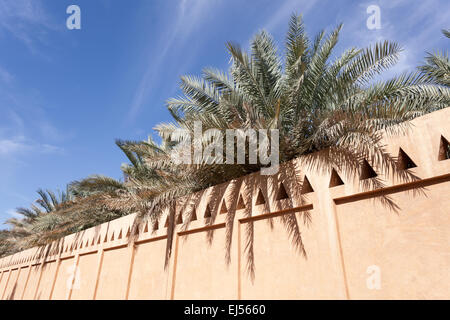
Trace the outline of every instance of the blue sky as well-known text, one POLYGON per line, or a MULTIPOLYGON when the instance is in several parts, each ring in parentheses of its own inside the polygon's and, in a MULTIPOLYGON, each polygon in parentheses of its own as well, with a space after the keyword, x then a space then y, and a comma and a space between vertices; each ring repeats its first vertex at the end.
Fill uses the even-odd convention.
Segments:
POLYGON ((113 142, 115 138, 143 140, 157 123, 170 120, 164 104, 167 99, 178 94, 179 76, 186 74, 200 74, 202 67, 211 66, 226 70, 230 60, 225 48, 225 41, 235 41, 246 47, 254 34, 261 28, 271 32, 281 47, 291 12, 303 13, 308 33, 312 36, 323 28, 331 29, 340 22, 344 24, 337 53, 352 46, 363 46, 385 39, 399 42, 404 48, 399 64, 387 74, 391 75, 413 69, 422 62, 426 51, 443 50, 448 49, 448 41, 440 33, 441 28, 450 28, 450 2, 443 0, 414 1, 408 0, 370 1, 290 0, 283 1, 261 0, 132 0, 0 0, 0 223, 13 216, 15 207, 30 205, 36 198, 36 189, 41 188, 55 190, 65 188, 66 183, 96 173, 121 178, 120 164, 127 160, 113 142), (82 30, 67 30, 66 25, 66 7, 76 3, 81 9, 82 30), (366 26, 367 14, 366 9, 371 3, 381 8, 381 30, 369 30, 366 26))

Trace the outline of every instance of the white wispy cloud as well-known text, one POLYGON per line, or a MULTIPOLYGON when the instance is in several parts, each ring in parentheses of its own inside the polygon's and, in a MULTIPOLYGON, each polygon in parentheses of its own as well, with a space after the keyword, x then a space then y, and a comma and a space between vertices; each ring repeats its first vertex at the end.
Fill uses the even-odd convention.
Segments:
POLYGON ((36 146, 38 147, 39 152, 47 154, 59 153, 58 154, 64 153, 64 148, 55 145, 47 144, 40 144, 36 146))
POLYGON ((39 143, 34 141, 28 140, 23 137, 12 137, 10 138, 0 138, 0 157, 4 158, 5 157, 11 158, 15 157, 19 155, 24 155, 29 153, 46 154, 56 153, 60 154, 64 152, 64 149, 58 146, 44 143, 39 143))
POLYGON ((19 140, 21 140, 22 139, 12 138, 10 139, 0 139, 0 156, 7 156, 19 153, 24 151, 28 149, 28 145, 19 140))
POLYGON ((73 135, 73 133, 65 132, 64 133, 56 127, 49 121, 43 116, 41 120, 36 124, 37 129, 38 129, 43 139, 49 140, 54 142, 58 142, 63 141, 69 138, 73 135))
POLYGON ((55 30, 55 26, 44 9, 41 0, 0 0, 0 32, 6 32, 11 34, 26 45, 33 53, 37 52, 36 47, 37 43, 45 43, 46 32, 50 30, 55 30))
POLYGON ((165 30, 161 31, 162 36, 156 44, 152 42, 152 48, 159 48, 157 55, 153 54, 150 57, 144 69, 145 71, 135 92, 128 114, 127 121, 130 122, 135 119, 151 91, 157 78, 162 66, 164 66, 167 55, 176 41, 178 47, 189 41, 189 37, 195 27, 202 23, 203 19, 210 9, 218 1, 204 0, 183 0, 178 4, 173 23, 167 25, 165 30))
POLYGON ((263 28, 268 31, 272 31, 277 28, 280 27, 286 28, 286 22, 289 21, 289 17, 294 13, 296 9, 301 9, 301 12, 295 12, 298 14, 307 15, 309 11, 313 8, 317 1, 318 0, 287 0, 282 4, 276 12, 274 12, 265 24, 263 28))
POLYGON ((11 84, 13 80, 13 76, 5 69, 1 66, 0 67, 0 82, 3 82, 5 84, 11 84))
MULTIPOLYGON (((7 158, 15 161, 20 156, 26 155, 32 153, 36 154, 63 153, 64 149, 51 143, 48 143, 49 139, 46 135, 41 134, 43 142, 36 141, 36 138, 30 138, 35 136, 31 136, 28 130, 31 125, 25 126, 25 122, 19 114, 12 110, 7 111, 5 110, 3 118, 4 122, 0 124, 0 157, 4 159, 7 158)), ((43 122, 49 131, 47 134, 59 135, 58 131, 48 122, 43 122)), ((56 141, 54 137, 51 141, 56 141)))

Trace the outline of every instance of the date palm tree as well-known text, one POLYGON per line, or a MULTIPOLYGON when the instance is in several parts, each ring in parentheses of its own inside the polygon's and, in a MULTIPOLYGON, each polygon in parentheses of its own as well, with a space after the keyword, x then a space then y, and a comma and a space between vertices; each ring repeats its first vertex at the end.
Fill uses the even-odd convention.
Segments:
MULTIPOLYGON (((301 17, 292 15, 285 43, 285 57, 281 59, 271 36, 263 31, 256 35, 251 44, 251 53, 246 53, 235 43, 226 44, 233 63, 228 74, 212 68, 203 69, 203 77, 185 76, 181 78, 182 96, 167 101, 168 108, 175 121, 162 124, 155 127, 162 140, 162 145, 157 145, 151 140, 143 142, 119 142, 120 147, 129 157, 132 164, 124 169, 136 186, 147 191, 147 203, 151 203, 150 207, 161 205, 174 198, 260 169, 262 164, 225 165, 208 164, 204 161, 199 165, 174 165, 170 155, 173 148, 188 140, 186 135, 179 134, 178 128, 186 129, 190 136, 193 132, 194 121, 202 121, 204 131, 211 128, 228 129, 278 129, 280 133, 280 160, 285 161, 302 155, 317 167, 327 168, 332 165, 345 166, 349 174, 353 174, 359 170, 361 158, 371 159, 374 164, 407 180, 415 179, 411 174, 397 170, 395 159, 385 152, 380 142, 380 130, 386 129, 389 134, 397 134, 407 131, 408 121, 418 116, 447 106, 449 101, 449 89, 437 86, 424 76, 417 73, 404 74, 389 80, 373 82, 374 77, 395 64, 398 59, 401 49, 398 44, 385 41, 365 49, 351 48, 330 62, 341 31, 341 24, 328 35, 321 31, 311 42, 306 33, 301 17), (308 156, 319 150, 327 150, 319 156, 308 156)), ((370 183, 378 188, 381 182, 374 178, 370 183)), ((203 145, 210 143, 212 137, 205 136, 203 145)))
POLYGON ((36 225, 40 223, 43 220, 48 220, 69 201, 69 194, 66 192, 62 192, 56 193, 50 190, 37 189, 37 192, 39 196, 29 208, 20 207, 15 210, 15 212, 19 217, 10 218, 5 222, 10 226, 10 230, 3 230, 3 237, 0 237, 1 246, 9 247, 10 249, 14 248, 16 251, 24 249, 36 243, 35 238, 39 239, 36 231, 36 225), (9 234, 9 238, 5 236, 9 234))
POLYGON ((107 205, 109 200, 118 196, 126 189, 122 182, 112 178, 99 175, 93 175, 79 181, 74 181, 68 184, 67 191, 64 195, 63 201, 59 202, 51 211, 41 215, 32 222, 32 226, 33 234, 27 238, 35 245, 42 245, 62 237, 117 218, 124 214, 125 209, 119 211, 107 205))
MULTIPOLYGON (((187 142, 194 132, 194 121, 201 121, 204 132, 209 129, 278 129, 280 138, 280 161, 286 161, 300 156, 304 164, 320 171, 337 165, 351 177, 358 173, 362 159, 367 159, 375 166, 405 181, 418 179, 412 173, 398 169, 395 158, 386 152, 381 142, 381 129, 389 135, 406 133, 408 129, 408 121, 418 116, 448 106, 450 99, 449 87, 436 80, 434 68, 440 67, 440 63, 430 59, 428 71, 400 75, 391 79, 376 81, 374 79, 397 62, 402 49, 396 43, 385 41, 366 48, 351 48, 339 55, 335 52, 342 26, 337 26, 329 35, 322 31, 311 40, 306 33, 301 16, 291 15, 282 56, 271 37, 265 30, 260 32, 252 39, 249 53, 233 42, 226 43, 232 63, 228 72, 210 68, 204 69, 201 77, 184 75, 181 79, 181 96, 167 100, 167 107, 173 117, 173 122, 159 124, 155 128, 161 140, 160 144, 149 138, 144 141, 131 141, 117 140, 116 144, 128 158, 129 163, 121 166, 126 178, 124 182, 102 176, 93 176, 70 184, 70 200, 56 204, 50 195, 38 203, 43 211, 33 218, 33 211, 29 211, 33 241, 41 243, 137 211, 139 218, 159 219, 164 209, 170 209, 170 220, 166 260, 170 255, 175 199, 185 196, 189 198, 194 192, 259 170, 265 165, 261 163, 220 165, 203 160, 198 164, 174 164, 171 154, 187 142)), ((294 246, 305 255, 299 228, 295 219, 285 219, 294 246)), ((361 181, 363 188, 380 188, 384 182, 374 178, 361 181)), ((214 137, 203 134, 202 146, 208 146, 214 137)), ((385 203, 394 207, 389 199, 379 198, 385 203)), ((7 241, 3 247, 7 251, 11 249, 7 241)), ((252 256, 249 243, 247 255, 252 256)), ((8 238, 7 234, 1 233, 0 237, 8 238)))
MULTIPOLYGON (((430 52, 426 58, 426 64, 419 67, 419 70, 430 80, 436 83, 436 84, 448 87, 450 86, 450 63, 449 59, 448 52, 443 53, 443 52, 438 51, 432 55, 430 52)), ((448 38, 450 38, 450 31, 442 30, 443 34, 448 38)))
MULTIPOLYGON (((358 174, 362 159, 369 159, 373 164, 405 181, 418 179, 410 172, 397 170, 396 159, 386 152, 381 142, 380 130, 385 130, 389 135, 405 133, 408 128, 408 121, 418 116, 448 106, 450 95, 448 88, 434 85, 432 80, 419 73, 403 74, 391 79, 374 82, 374 78, 397 62, 401 49, 398 44, 386 41, 363 49, 351 48, 332 60, 342 26, 338 26, 327 36, 323 30, 311 41, 305 31, 301 16, 293 15, 290 20, 284 48, 285 56, 281 58, 272 38, 265 30, 257 34, 252 40, 249 54, 238 45, 230 42, 226 44, 232 61, 229 73, 210 68, 204 69, 202 77, 186 76, 181 77, 181 96, 168 100, 167 105, 174 122, 161 124, 155 127, 163 142, 159 145, 150 140, 143 142, 122 142, 118 144, 132 163, 124 169, 130 176, 131 187, 145 192, 141 193, 144 197, 136 197, 146 210, 141 211, 157 219, 163 207, 172 206, 175 198, 258 170, 263 166, 260 162, 255 165, 243 164, 226 165, 208 164, 204 158, 202 163, 193 165, 175 165, 170 156, 173 149, 186 142, 193 133, 195 121, 201 121, 204 131, 211 128, 225 129, 278 129, 280 134, 280 161, 286 161, 301 155, 307 165, 324 170, 334 166, 342 167, 349 176, 358 174), (184 129, 187 134, 180 134, 179 128, 184 129)), ((379 188, 384 185, 378 178, 362 180, 362 188, 379 188)), ((304 254, 299 228, 290 226, 293 239, 304 254)), ((205 135, 202 142, 205 147, 211 142, 212 136, 205 135)), ((388 198, 380 198, 383 202, 395 208, 388 198)))

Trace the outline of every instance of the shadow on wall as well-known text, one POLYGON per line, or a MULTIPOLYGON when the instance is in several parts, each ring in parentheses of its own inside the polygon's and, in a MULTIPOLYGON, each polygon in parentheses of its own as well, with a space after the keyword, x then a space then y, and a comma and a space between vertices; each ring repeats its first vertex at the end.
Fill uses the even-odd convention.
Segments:
POLYGON ((8 300, 14 300, 16 291, 17 289, 17 283, 15 283, 12 289, 11 294, 5 299, 8 300))
MULTIPOLYGON (((412 159, 400 148, 397 156, 393 156, 382 147, 377 154, 370 154, 368 150, 362 148, 351 154, 338 148, 332 147, 303 156, 293 161, 281 163, 278 175, 262 179, 258 172, 211 188, 210 192, 203 190, 188 196, 166 208, 168 214, 164 225, 167 229, 167 236, 165 262, 166 269, 172 252, 173 240, 176 226, 182 224, 181 231, 187 230, 191 222, 203 217, 206 227, 212 227, 219 215, 226 214, 226 241, 224 261, 229 266, 231 259, 230 251, 232 244, 234 224, 237 210, 243 210, 245 219, 252 217, 256 206, 265 213, 275 213, 283 209, 278 205, 282 200, 290 210, 308 203, 306 195, 315 191, 307 176, 302 173, 300 168, 306 168, 311 172, 329 177, 329 189, 345 184, 338 172, 349 182, 356 181, 359 189, 362 193, 374 190, 383 190, 388 186, 377 172, 383 172, 385 178, 389 176, 398 180, 401 184, 416 183, 421 179, 408 169, 416 167, 412 159), (198 210, 201 202, 207 202, 206 208, 203 213, 198 210), (183 220, 183 212, 187 213, 183 220)), ((307 259, 308 253, 302 238, 302 226, 308 228, 312 225, 312 216, 309 210, 298 212, 302 221, 299 222, 295 211, 286 213, 278 216, 290 238, 293 251, 307 259)), ((245 226, 245 240, 244 251, 246 258, 246 270, 249 277, 254 281, 256 269, 254 250, 254 223, 250 221, 245 226)), ((392 198, 389 192, 379 192, 373 199, 379 202, 389 211, 397 214, 401 209, 392 198)), ((416 184, 413 188, 408 188, 404 191, 412 191, 414 196, 426 194, 424 185, 416 184)), ((132 228, 138 230, 139 226, 150 218, 137 214, 132 228)), ((160 224, 158 220, 163 214, 151 214, 153 233, 158 229, 160 224)), ((210 228, 206 233, 207 237, 205 245, 211 245, 216 228, 210 228)), ((133 236, 129 238, 130 244, 137 239, 139 232, 133 232, 133 236)), ((272 230, 275 217, 266 220, 272 230)))

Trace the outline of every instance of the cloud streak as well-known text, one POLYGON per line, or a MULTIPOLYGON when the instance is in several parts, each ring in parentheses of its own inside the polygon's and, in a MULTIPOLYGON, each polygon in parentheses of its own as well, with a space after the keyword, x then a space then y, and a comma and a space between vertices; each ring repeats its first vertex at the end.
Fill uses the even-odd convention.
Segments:
POLYGON ((19 153, 28 149, 28 145, 22 142, 20 138, 13 138, 11 139, 0 139, 0 156, 7 156, 19 153))
POLYGON ((28 140, 25 137, 19 136, 18 137, 4 138, 0 140, 0 157, 3 158, 7 157, 9 158, 13 158, 18 155, 22 155, 30 153, 47 154, 60 154, 64 152, 63 148, 54 145, 48 144, 43 144, 28 140))
POLYGON ((4 82, 3 83, 8 85, 12 83, 13 79, 13 77, 7 70, 0 66, 0 82, 4 82))
POLYGON ((40 0, 16 0, 12 1, 8 0, 0 0, 0 31, 6 32, 12 35, 17 39, 24 43, 32 53, 37 53, 37 44, 45 43, 45 35, 48 30, 55 30, 55 26, 50 22, 50 18, 46 13, 40 0))
MULTIPOLYGON (((168 54, 176 41, 179 49, 184 44, 188 42, 190 35, 195 27, 202 23, 202 20, 215 1, 199 0, 191 0, 193 1, 182 0, 176 8, 176 17, 174 23, 167 26, 161 33, 163 35, 156 44, 152 43, 151 49, 156 49, 157 54, 149 54, 149 59, 146 63, 145 71, 135 92, 127 118, 127 123, 131 123, 136 118, 144 103, 151 93, 162 67, 166 62, 168 54)), ((176 61, 178 64, 180 61, 176 61)))
POLYGON ((268 31, 272 31, 277 28, 281 27, 286 28, 286 22, 289 21, 289 17, 294 13, 297 8, 301 9, 301 12, 296 12, 297 14, 301 14, 305 16, 312 8, 316 4, 317 0, 286 0, 280 7, 276 12, 272 14, 270 19, 266 22, 263 29, 268 31))
MULTIPOLYGON (((14 111, 10 110, 9 113, 4 112, 5 118, 2 120, 6 120, 3 125, 0 122, 0 158, 6 158, 14 160, 20 155, 25 155, 30 153, 39 154, 60 154, 64 153, 64 149, 55 145, 48 143, 44 143, 38 142, 33 139, 27 138, 26 127, 22 118, 14 111)), ((38 124, 38 131, 42 125, 48 132, 43 133, 44 139, 50 132, 55 135, 58 136, 56 129, 47 122, 45 122, 41 125, 38 124)))

